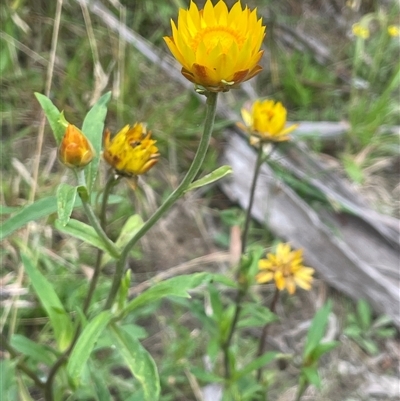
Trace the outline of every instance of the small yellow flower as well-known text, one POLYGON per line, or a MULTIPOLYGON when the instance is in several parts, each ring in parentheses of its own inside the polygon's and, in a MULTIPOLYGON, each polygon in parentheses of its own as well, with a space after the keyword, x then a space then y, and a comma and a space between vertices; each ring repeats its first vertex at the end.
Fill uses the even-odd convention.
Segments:
POLYGON ((395 25, 392 25, 388 26, 388 34, 392 37, 399 37, 400 35, 400 27, 395 25))
POLYGON ((91 162, 95 154, 93 147, 82 131, 72 124, 68 124, 65 133, 58 150, 58 156, 60 161, 69 168, 82 168, 91 162))
POLYGON ((352 31, 355 36, 360 38, 365 39, 369 38, 370 34, 370 32, 368 28, 364 27, 360 24, 359 23, 355 23, 352 27, 352 31))
POLYGON ((314 269, 302 265, 303 261, 303 250, 301 249, 295 251, 291 251, 290 245, 281 243, 277 245, 276 254, 270 253, 267 254, 267 259, 260 259, 258 266, 260 271, 256 276, 256 281, 259 283, 265 283, 274 280, 277 289, 281 291, 285 289, 291 294, 294 294, 296 290, 296 285, 306 290, 310 290, 312 285, 314 269))
POLYGON ((276 142, 280 142, 289 140, 288 134, 297 128, 297 124, 285 128, 287 112, 284 106, 279 102, 275 102, 272 100, 256 100, 251 107, 245 107, 241 109, 241 112, 245 125, 239 123, 238 126, 248 132, 252 137, 251 142, 254 144, 260 141, 265 142, 269 141, 276 142))
POLYGON ((220 0, 214 7, 211 0, 207 0, 203 9, 199 11, 196 5, 192 0, 188 10, 180 9, 178 17, 178 27, 171 19, 172 37, 163 37, 173 55, 183 67, 181 72, 191 82, 213 92, 227 91, 238 86, 242 82, 246 81, 258 74, 262 68, 258 64, 264 52, 260 49, 265 33, 265 28, 262 24, 262 20, 257 18, 256 10, 250 11, 247 7, 243 10, 239 0, 229 11, 224 1, 220 0))
POLYGON ((106 129, 104 140, 104 148, 103 157, 108 164, 115 169, 117 173, 123 176, 130 177, 140 175, 145 173, 158 162, 159 156, 158 149, 155 145, 156 141, 151 138, 151 132, 146 130, 146 127, 141 123, 136 123, 131 128, 128 124, 120 131, 115 136, 111 141, 110 138, 110 132, 106 129))

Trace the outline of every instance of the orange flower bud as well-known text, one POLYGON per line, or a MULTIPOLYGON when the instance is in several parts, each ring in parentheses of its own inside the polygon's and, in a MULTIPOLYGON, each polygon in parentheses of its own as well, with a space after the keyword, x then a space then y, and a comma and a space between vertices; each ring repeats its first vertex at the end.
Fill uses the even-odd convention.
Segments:
POLYGON ((91 162, 95 154, 93 147, 82 131, 72 124, 68 124, 66 131, 58 150, 58 155, 61 162, 69 168, 82 168, 91 162))

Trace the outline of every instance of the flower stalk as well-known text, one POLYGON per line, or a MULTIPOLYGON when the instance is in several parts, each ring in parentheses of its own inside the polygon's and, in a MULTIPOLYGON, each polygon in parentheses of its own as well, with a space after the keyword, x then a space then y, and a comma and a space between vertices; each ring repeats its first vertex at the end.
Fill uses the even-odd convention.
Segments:
POLYGON ((242 237, 241 242, 241 253, 244 254, 246 250, 247 241, 248 233, 251 217, 251 212, 254 200, 255 191, 258 178, 260 170, 263 160, 263 147, 261 143, 258 149, 256 162, 252 181, 251 185, 249 201, 248 207, 246 213, 244 228, 242 237))
POLYGON ((204 160, 208 147, 212 133, 216 113, 217 97, 217 92, 207 92, 206 114, 203 132, 196 154, 188 171, 181 183, 171 194, 166 200, 148 220, 129 242, 124 247, 118 260, 111 288, 105 304, 104 309, 109 309, 112 307, 120 285, 126 264, 127 258, 130 251, 135 245, 147 232, 170 208, 184 193, 187 188, 197 175, 204 160))
POLYGON ((85 175, 83 169, 75 172, 77 177, 79 187, 78 190, 80 197, 82 201, 83 208, 88 219, 91 225, 95 230, 99 237, 101 239, 107 250, 113 258, 118 259, 119 257, 119 251, 116 245, 109 239, 107 235, 104 231, 89 202, 89 199, 86 187, 85 175))
MULTIPOLYGON (((264 325, 260 339, 259 344, 257 355, 257 357, 259 357, 263 355, 265 351, 265 347, 266 341, 268 334, 269 323, 268 323, 264 325)), ((270 305, 270 312, 275 313, 277 302, 279 298, 280 292, 278 288, 276 288, 274 294, 273 298, 270 305)), ((260 382, 262 374, 263 369, 264 368, 260 367, 257 372, 257 381, 260 382)))
MULTIPOLYGON (((224 354, 224 360, 225 378, 229 379, 231 375, 229 363, 229 351, 233 335, 237 325, 242 307, 242 302, 248 290, 248 286, 246 284, 240 287, 236 296, 235 307, 235 311, 229 331, 225 341, 222 345, 222 349, 224 354)), ((261 166, 263 162, 263 147, 260 143, 258 150, 251 186, 248 206, 246 213, 244 228, 241 241, 241 251, 242 255, 245 255, 248 233, 251 217, 251 212, 254 201, 254 197, 258 178, 261 166)), ((240 282, 241 271, 239 267, 237 274, 237 280, 240 282)))
MULTIPOLYGON (((91 301, 99 279, 101 270, 101 263, 103 252, 100 248, 97 252, 93 275, 90 281, 89 290, 84 302, 83 309, 84 314, 86 314, 90 305, 91 301)), ((105 186, 102 199, 99 219, 101 228, 105 231, 106 223, 106 210, 108 202, 109 195, 111 190, 119 179, 120 178, 116 178, 114 174, 110 174, 105 186)))

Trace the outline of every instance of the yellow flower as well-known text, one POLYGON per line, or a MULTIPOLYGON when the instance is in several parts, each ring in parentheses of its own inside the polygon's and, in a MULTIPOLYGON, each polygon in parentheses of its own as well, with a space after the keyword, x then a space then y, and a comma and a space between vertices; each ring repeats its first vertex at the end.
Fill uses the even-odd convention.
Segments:
POLYGON ((248 132, 252 137, 251 142, 254 144, 260 141, 264 142, 269 141, 278 142, 290 140, 288 134, 299 126, 296 124, 286 128, 285 129, 287 112, 284 106, 279 102, 275 102, 272 100, 256 100, 251 107, 246 107, 242 108, 241 112, 245 125, 239 123, 238 126, 248 132))
POLYGON ((352 31, 355 36, 360 38, 365 39, 369 38, 370 34, 369 29, 365 27, 358 23, 354 23, 352 27, 352 31))
POLYGON ((158 149, 155 145, 156 141, 151 138, 151 131, 147 132, 146 127, 141 123, 136 123, 131 128, 128 124, 120 131, 115 136, 111 141, 110 138, 110 132, 106 129, 104 141, 104 149, 103 156, 106 162, 115 169, 118 174, 128 177, 132 177, 146 173, 149 169, 157 163, 159 156, 158 149))
POLYGON ((61 162, 66 166, 70 168, 82 168, 91 162, 95 154, 93 147, 82 131, 72 124, 68 124, 65 133, 58 150, 58 156, 61 162))
POLYGON ((394 25, 390 25, 389 27, 388 25, 388 34, 392 37, 399 37, 400 35, 400 30, 399 26, 394 25))
POLYGON ((294 294, 296 290, 296 285, 306 290, 310 290, 313 278, 314 269, 302 265, 303 261, 303 250, 301 249, 292 252, 289 244, 279 243, 275 254, 271 253, 267 253, 267 259, 260 259, 258 266, 260 271, 256 276, 256 281, 259 283, 265 283, 274 280, 277 288, 281 291, 285 289, 291 294, 294 294))
POLYGON ((257 18, 256 10, 250 11, 247 7, 243 10, 239 0, 229 11, 224 1, 220 0, 214 7, 211 0, 207 0, 203 9, 199 11, 196 5, 192 0, 188 10, 180 9, 178 17, 178 27, 171 19, 172 37, 163 37, 171 52, 183 67, 181 72, 191 82, 213 92, 226 91, 253 77, 263 69, 258 64, 264 51, 260 50, 266 27, 262 25, 262 20, 257 18))

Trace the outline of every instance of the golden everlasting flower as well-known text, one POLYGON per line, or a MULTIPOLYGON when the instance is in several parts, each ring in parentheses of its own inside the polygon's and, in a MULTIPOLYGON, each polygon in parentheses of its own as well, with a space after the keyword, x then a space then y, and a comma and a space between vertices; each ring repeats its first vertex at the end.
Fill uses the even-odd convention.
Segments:
POLYGON ((70 168, 82 168, 91 162, 95 154, 93 147, 82 131, 72 124, 68 124, 67 128, 58 150, 58 156, 61 162, 66 166, 70 168))
POLYGON ((277 288, 281 291, 285 289, 291 294, 294 294, 296 290, 296 285, 306 290, 310 290, 313 278, 314 269, 302 265, 303 261, 303 250, 301 249, 295 251, 291 251, 290 245, 281 243, 277 245, 276 254, 270 253, 267 254, 267 259, 260 259, 258 266, 260 271, 255 278, 258 283, 265 283, 274 280, 277 288))
POLYGON ((158 149, 155 145, 156 141, 151 138, 151 132, 146 130, 146 127, 141 123, 136 123, 131 128, 128 124, 120 131, 115 136, 111 141, 110 138, 110 132, 106 129, 104 140, 104 149, 103 156, 106 162, 115 169, 118 174, 128 177, 132 177, 146 173, 149 169, 157 163, 159 156, 158 149))
POLYGON ((172 37, 163 37, 171 52, 183 67, 181 72, 191 82, 213 92, 227 91, 238 86, 242 82, 250 79, 260 72, 262 68, 258 64, 264 51, 260 50, 266 27, 262 25, 262 20, 257 18, 256 10, 250 11, 247 7, 243 10, 239 0, 229 11, 224 1, 220 0, 214 7, 211 0, 207 0, 203 9, 199 11, 196 5, 192 0, 188 10, 180 9, 178 17, 178 27, 171 19, 172 37))
POLYGON ((276 142, 280 142, 289 140, 288 134, 297 128, 298 124, 293 125, 285 128, 286 122, 287 111, 283 105, 279 102, 275 102, 272 100, 256 100, 251 107, 245 107, 241 109, 241 112, 245 125, 238 123, 238 126, 249 133, 252 137, 251 141, 253 145, 260 141, 265 142, 269 141, 276 142))
POLYGON ((355 36, 360 38, 365 39, 369 38, 370 34, 369 29, 365 27, 358 23, 354 23, 352 27, 352 31, 355 36))
POLYGON ((400 35, 400 27, 395 25, 392 25, 388 26, 388 34, 392 37, 399 37, 400 35))

